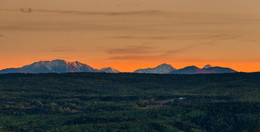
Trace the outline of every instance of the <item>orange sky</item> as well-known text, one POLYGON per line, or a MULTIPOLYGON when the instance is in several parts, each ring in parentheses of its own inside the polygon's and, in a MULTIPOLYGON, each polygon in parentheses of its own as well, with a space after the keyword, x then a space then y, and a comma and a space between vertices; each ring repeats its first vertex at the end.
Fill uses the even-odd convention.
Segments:
POLYGON ((260 71, 260 13, 260 0, 218 0, 214 1, 204 0, 140 0, 33 0, 0 0, 0 69, 11 67, 19 67, 36 61, 43 60, 64 59, 70 61, 78 60, 95 68, 100 68, 110 66, 122 71, 133 71, 139 68, 154 67, 162 63, 168 63, 177 68, 182 68, 189 65, 195 65, 201 67, 207 64, 234 68, 235 70, 251 72, 254 71, 260 71), (21 8, 32 8, 32 13, 18 11, 21 8))

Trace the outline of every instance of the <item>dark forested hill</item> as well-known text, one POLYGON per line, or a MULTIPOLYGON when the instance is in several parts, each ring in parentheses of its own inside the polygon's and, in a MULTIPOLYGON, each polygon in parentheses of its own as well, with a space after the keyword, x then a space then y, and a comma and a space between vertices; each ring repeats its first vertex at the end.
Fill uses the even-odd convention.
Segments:
POLYGON ((216 132, 225 131, 229 132, 248 131, 260 131, 260 73, 243 73, 221 74, 189 75, 181 75, 131 74, 124 73, 116 74, 93 73, 69 73, 65 74, 0 74, 0 131, 183 131, 191 132, 208 131, 216 132))

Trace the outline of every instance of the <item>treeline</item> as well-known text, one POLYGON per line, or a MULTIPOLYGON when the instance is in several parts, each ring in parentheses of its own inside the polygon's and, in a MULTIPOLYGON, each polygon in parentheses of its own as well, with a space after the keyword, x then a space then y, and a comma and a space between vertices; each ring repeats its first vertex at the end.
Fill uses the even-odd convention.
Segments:
POLYGON ((92 73, 70 73, 66 74, 6 74, 0 75, 0 131, 177 131, 194 132, 203 131, 218 132, 222 131, 231 132, 247 131, 258 132, 260 128, 260 73, 209 74, 207 75, 167 75, 145 74, 128 74, 124 73, 116 74, 92 73))

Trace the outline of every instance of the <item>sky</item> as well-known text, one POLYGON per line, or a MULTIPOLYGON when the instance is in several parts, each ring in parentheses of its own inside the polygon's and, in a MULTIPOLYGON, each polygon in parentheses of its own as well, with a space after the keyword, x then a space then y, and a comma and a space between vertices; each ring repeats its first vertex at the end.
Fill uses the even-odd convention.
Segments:
POLYGON ((20 67, 41 60, 46 60, 63 59, 69 61, 79 61, 95 68, 101 68, 110 66, 123 72, 130 72, 140 68, 154 67, 162 63, 167 63, 176 68, 182 68, 186 66, 195 65, 199 67, 209 64, 216 66, 230 67, 238 71, 251 72, 260 71, 260 0, 141 0, 0 0, 0 69, 15 67, 20 67), (19 10, 24 7, 24 11, 19 10), (31 12, 27 9, 31 7, 31 12))

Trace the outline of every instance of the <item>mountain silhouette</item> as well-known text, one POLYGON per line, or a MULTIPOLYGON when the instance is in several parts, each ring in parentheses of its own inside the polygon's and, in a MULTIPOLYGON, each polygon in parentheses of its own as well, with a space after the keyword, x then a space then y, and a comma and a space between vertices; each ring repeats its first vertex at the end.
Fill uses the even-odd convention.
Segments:
POLYGON ((64 60, 62 60, 56 59, 58 60, 48 61, 42 61, 36 62, 32 64, 24 66, 20 68, 12 68, 1 70, 0 73, 59 73, 78 72, 98 72, 115 73, 113 72, 118 73, 118 71, 114 69, 110 68, 111 69, 105 68, 104 70, 104 68, 100 70, 96 69, 93 68, 88 65, 81 63, 77 61, 73 62, 68 62, 64 60))
POLYGON ((165 63, 163 64, 162 64, 154 68, 140 69, 139 69, 133 72, 136 73, 146 73, 161 74, 167 74, 176 70, 176 69, 171 66, 171 65, 165 63))
MULTIPOLYGON (((46 61, 40 61, 18 68, 11 68, 0 70, 0 74, 13 73, 61 73, 82 72, 93 72, 112 73, 120 73, 120 71, 110 67, 99 69, 92 68, 92 67, 86 64, 84 64, 78 61, 70 62, 64 60, 56 59, 58 60, 46 61)), ((134 73, 158 74, 212 74, 229 73, 233 73, 238 72, 230 68, 222 67, 217 67, 219 66, 214 67, 210 65, 207 65, 202 68, 199 68, 195 66, 188 66, 184 68, 180 69, 173 68, 171 65, 164 63, 154 68, 139 69, 133 72, 134 73)))

